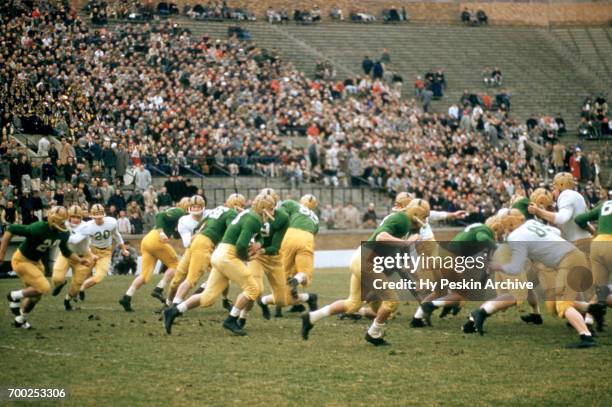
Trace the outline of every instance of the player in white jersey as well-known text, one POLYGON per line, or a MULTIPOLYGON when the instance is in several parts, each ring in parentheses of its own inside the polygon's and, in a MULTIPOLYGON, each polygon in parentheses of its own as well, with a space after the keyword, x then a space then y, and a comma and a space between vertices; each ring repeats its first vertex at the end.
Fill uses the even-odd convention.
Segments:
POLYGON ((171 305, 178 290, 181 299, 184 298, 191 287, 187 284, 183 289, 181 286, 187 275, 191 258, 191 252, 190 248, 192 241, 196 235, 196 230, 203 218, 204 212, 204 208, 206 204, 204 198, 198 195, 194 195, 191 199, 189 210, 189 214, 185 215, 179 219, 177 229, 181 239, 185 251, 177 268, 177 271, 172 279, 166 300, 166 305, 171 305))
MULTIPOLYGON (((511 210, 504 218, 504 228, 508 234, 507 241, 511 249, 509 260, 503 264, 493 261, 490 265, 490 271, 500 272, 510 275, 517 275, 524 271, 528 261, 538 262, 557 271, 555 290, 555 306, 558 316, 567 319, 570 324, 580 335, 580 342, 569 346, 576 348, 592 347, 596 345, 586 324, 581 312, 590 312, 595 318, 603 319, 603 304, 589 304, 585 302, 575 300, 577 292, 581 290, 582 282, 590 280, 590 274, 589 265, 585 254, 574 245, 561 237, 558 229, 545 225, 534 219, 526 221, 524 216, 517 210, 511 210)), ((471 317, 475 329, 482 335, 484 331, 483 326, 485 319, 491 314, 487 308, 488 301, 478 310, 472 313, 471 317)))
MULTIPOLYGON (((57 296, 66 283, 66 275, 68 270, 72 269, 72 276, 70 288, 64 299, 64 307, 66 311, 72 311, 71 300, 76 299, 80 287, 83 282, 89 276, 91 268, 86 265, 74 262, 59 253, 55 261, 53 269, 52 280, 54 287, 52 295, 57 296)), ((68 246, 71 252, 75 253, 82 257, 87 258, 92 262, 93 258, 92 254, 89 248, 89 239, 82 239, 79 234, 84 225, 82 221, 84 214, 81 208, 77 205, 73 205, 68 210, 69 217, 65 224, 70 233, 70 237, 68 241, 68 246)))
POLYGON ((104 207, 100 204, 94 204, 90 211, 92 220, 86 222, 79 231, 83 238, 89 238, 91 251, 94 256, 94 263, 92 268, 95 269, 95 273, 82 283, 79 292, 79 297, 82 302, 85 298, 85 291, 99 283, 108 275, 112 258, 113 244, 113 240, 120 246, 123 254, 127 256, 129 253, 125 245, 122 237, 118 230, 117 219, 105 216, 105 212, 104 207))

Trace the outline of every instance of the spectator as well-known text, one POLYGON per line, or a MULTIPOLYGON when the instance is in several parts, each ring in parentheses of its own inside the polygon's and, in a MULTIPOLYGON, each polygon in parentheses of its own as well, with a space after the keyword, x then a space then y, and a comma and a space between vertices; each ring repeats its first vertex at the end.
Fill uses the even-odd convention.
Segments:
POLYGON ((126 212, 122 209, 119 213, 119 218, 118 216, 117 223, 118 231, 122 234, 132 234, 132 229, 130 221, 126 216, 126 212))
POLYGON ((174 200, 170 194, 169 195, 168 190, 166 186, 162 186, 160 193, 157 198, 157 203, 159 210, 159 211, 163 211, 167 209, 173 205, 174 200))
POLYGON ((364 73, 366 76, 370 76, 372 71, 374 67, 374 62, 366 55, 363 60, 362 63, 362 69, 364 73))
POLYGON ((133 214, 129 216, 130 223, 132 232, 134 234, 143 234, 144 228, 143 222, 140 213, 133 213, 133 214))
POLYGON ((150 172, 145 168, 143 164, 140 164, 136 169, 134 177, 135 188, 139 191, 144 191, 151 185, 152 179, 150 172))
POLYGON ((343 13, 342 9, 336 6, 335 6, 330 9, 330 17, 332 20, 339 21, 344 21, 343 13))
POLYGON ((114 194, 110 197, 107 204, 110 206, 115 206, 116 210, 121 212, 125 210, 126 208, 126 202, 122 192, 120 189, 116 189, 115 191, 114 189, 114 194))
POLYGON ((145 209, 145 212, 143 218, 143 229, 144 227, 143 233, 147 233, 155 227, 155 217, 157 213, 155 206, 151 205, 147 205, 145 209))
POLYGON ((138 255, 136 249, 131 245, 129 241, 125 241, 125 248, 128 252, 128 256, 124 254, 123 251, 118 244, 113 251, 113 266, 114 274, 120 275, 133 274, 135 275, 137 271, 137 263, 138 255))
POLYGON ((359 210, 352 205, 352 202, 348 202, 344 209, 344 213, 345 227, 348 229, 355 229, 359 228, 361 224, 359 210))
POLYGON ((341 203, 340 204, 339 202, 333 210, 332 215, 332 219, 334 227, 334 229, 345 229, 346 227, 346 221, 345 212, 343 207, 341 203))
POLYGON ((38 146, 37 155, 41 157, 45 157, 48 156, 51 143, 50 142, 46 136, 47 135, 43 135, 40 139, 38 143, 38 146))
POLYGON ((377 227, 378 225, 378 218, 375 210, 375 206, 374 203, 369 203, 366 211, 363 215, 362 219, 363 225, 364 228, 369 229, 373 229, 377 227))
POLYGON ((380 58, 380 62, 386 66, 387 65, 391 63, 391 57, 388 48, 384 48, 380 58))
POLYGON ((488 23, 488 17, 484 11, 485 10, 479 9, 476 14, 476 16, 477 20, 480 25, 487 25, 488 23))
POLYGON ((328 230, 331 230, 335 228, 334 220, 333 216, 334 212, 331 205, 327 204, 322 210, 320 216, 321 222, 325 225, 328 230))

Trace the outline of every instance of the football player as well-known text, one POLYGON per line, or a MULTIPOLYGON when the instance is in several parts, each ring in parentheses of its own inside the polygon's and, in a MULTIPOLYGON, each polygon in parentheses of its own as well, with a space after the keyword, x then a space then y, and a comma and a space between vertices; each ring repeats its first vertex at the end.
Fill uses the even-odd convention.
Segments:
MULTIPOLYGON (((91 269, 83 264, 71 261, 60 252, 57 257, 54 264, 52 278, 53 288, 52 295, 57 296, 66 283, 66 273, 71 268, 73 274, 69 291, 64 298, 64 307, 67 312, 72 310, 71 300, 76 299, 82 284, 90 275, 91 269)), ((82 257, 87 257, 93 263, 94 257, 90 251, 88 238, 84 238, 76 232, 84 228, 83 217, 83 211, 81 207, 77 205, 73 205, 68 210, 68 214, 69 218, 66 222, 66 227, 70 234, 68 245, 71 251, 82 257)))
POLYGON ((187 197, 181 199, 176 207, 170 208, 157 214, 155 220, 155 228, 148 233, 143 239, 141 243, 142 267, 141 274, 135 278, 133 282, 123 297, 119 300, 119 304, 128 312, 133 311, 131 304, 131 300, 133 296, 140 287, 151 279, 158 259, 167 267, 166 272, 151 295, 165 304, 165 298, 163 295, 163 290, 173 277, 178 264, 178 257, 174 249, 169 242, 177 228, 179 219, 188 212, 191 199, 187 197))
MULTIPOLYGON (((181 261, 179 268, 171 283, 171 290, 176 292, 171 298, 173 303, 177 305, 181 303, 190 290, 196 285, 203 275, 210 267, 211 257, 215 248, 223 236, 227 228, 238 214, 243 211, 246 205, 246 199, 240 194, 231 194, 226 200, 225 205, 219 206, 208 212, 204 218, 199 230, 195 235, 191 243, 190 250, 190 257, 187 262, 181 261)), ((227 297, 229 288, 223 291, 223 307, 231 311, 231 303, 227 297)))
POLYGON ((193 295, 185 301, 164 311, 164 326, 167 333, 171 334, 172 325, 176 317, 197 306, 208 307, 215 303, 220 295, 227 287, 230 281, 237 283, 243 291, 238 296, 233 307, 223 324, 224 328, 242 337, 247 334, 238 323, 239 318, 246 318, 245 312, 260 295, 259 286, 244 262, 255 259, 256 254, 249 256, 249 248, 251 239, 257 236, 265 222, 274 218, 275 202, 270 196, 259 195, 253 200, 251 208, 240 213, 231 223, 225 233, 221 242, 215 250, 211 258, 212 270, 205 289, 203 293, 193 295))
MULTIPOLYGON (((508 234, 507 241, 511 248, 511 254, 508 262, 504 264, 493 261, 489 266, 490 270, 496 272, 500 271, 507 274, 514 275, 521 273, 529 259, 542 263, 546 266, 557 270, 555 308, 559 317, 566 318, 570 324, 580 335, 580 342, 570 345, 571 348, 585 348, 597 345, 587 326, 581 312, 590 312, 599 324, 603 323, 604 304, 589 304, 585 302, 575 300, 580 282, 586 275, 590 274, 589 265, 585 254, 574 245, 561 237, 558 229, 543 224, 534 219, 526 221, 524 217, 517 211, 512 210, 505 216, 509 219, 503 223, 508 234)), ((481 308, 470 315, 475 329, 482 335, 484 331, 483 325, 489 314, 485 309, 481 308)))
POLYGON ((79 300, 85 301, 85 290, 89 289, 98 284, 109 274, 113 248, 113 241, 120 246, 121 250, 124 255, 130 255, 118 230, 117 220, 112 217, 106 216, 104 208, 101 204, 94 204, 90 210, 90 215, 92 219, 84 223, 82 227, 78 229, 76 236, 72 237, 71 241, 79 242, 82 240, 86 240, 90 242, 90 248, 93 255, 93 268, 95 271, 92 276, 83 281, 79 289, 79 300))
POLYGON ((65 224, 68 219, 68 212, 65 207, 57 206, 49 210, 46 221, 40 221, 27 225, 10 225, 2 238, 0 246, 0 262, 3 262, 10 242, 14 235, 26 237, 13 255, 11 261, 12 268, 21 280, 25 288, 12 291, 7 295, 10 310, 15 315, 14 326, 18 328, 31 329, 31 325, 28 320, 30 314, 43 295, 49 294, 50 285, 44 275, 44 266, 41 259, 52 247, 58 245, 63 256, 67 257, 70 261, 87 266, 91 265, 88 259, 71 252, 68 246, 69 233, 65 224))
MULTIPOLYGON (((411 201, 409 205, 402 210, 396 210, 384 218, 378 227, 369 237, 368 241, 406 242, 410 244, 419 240, 420 236, 416 233, 424 225, 429 214, 429 205, 425 200, 417 199, 411 201), (414 232, 408 240, 403 240, 410 232, 414 232)), ((359 246, 351 258, 350 269, 351 273, 350 288, 350 296, 345 300, 340 300, 314 311, 303 313, 301 317, 302 321, 301 335, 304 340, 308 340, 310 331, 319 320, 332 315, 345 313, 350 314, 356 312, 362 304, 361 275, 361 246, 359 246)), ((365 335, 365 340, 376 346, 386 345, 389 343, 383 338, 387 318, 397 309, 400 301, 392 300, 382 301, 377 310, 377 314, 365 335)))
POLYGON ((575 219, 576 224, 584 229, 589 229, 589 222, 597 222, 596 236, 591 243, 590 254, 591 265, 594 283, 598 302, 604 304, 610 299, 611 292, 608 284, 612 270, 612 200, 608 200, 599 204, 593 209, 585 213, 578 215, 575 219))
MULTIPOLYGON (((264 288, 263 279, 264 273, 272 290, 272 294, 259 299, 257 304, 261 307, 264 319, 270 319, 270 315, 269 304, 276 304, 279 308, 287 303, 287 293, 286 278, 282 263, 281 257, 279 253, 282 242, 289 225, 289 217, 285 210, 281 207, 277 207, 273 220, 268 220, 263 226, 261 233, 262 242, 255 244, 252 248, 256 255, 255 259, 248 263, 248 267, 254 276, 262 293, 264 288)), ((274 201, 276 206, 280 198, 276 192, 270 188, 265 188, 259 193, 270 196, 274 201)), ((312 294, 307 300, 314 308, 316 300, 316 295, 312 294)))
MULTIPOLYGON (((289 226, 285 234, 280 247, 280 255, 290 294, 286 297, 288 305, 295 305, 307 302, 311 311, 317 308, 317 294, 303 293, 298 293, 298 287, 305 287, 312 282, 314 267, 314 249, 315 237, 319 229, 319 219, 314 211, 318 205, 318 199, 313 195, 307 194, 300 199, 299 203, 293 200, 286 200, 279 206, 289 215, 289 226)), ((274 295, 266 295, 261 300, 261 304, 274 304, 274 295)), ((277 307, 278 313, 281 309, 277 307)))

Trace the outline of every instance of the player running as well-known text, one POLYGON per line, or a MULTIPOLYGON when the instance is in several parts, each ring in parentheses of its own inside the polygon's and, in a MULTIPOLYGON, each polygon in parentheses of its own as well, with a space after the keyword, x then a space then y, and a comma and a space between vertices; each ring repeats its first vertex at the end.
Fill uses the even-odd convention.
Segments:
POLYGON ((208 307, 215 303, 220 295, 227 287, 230 281, 237 283, 243 291, 238 296, 227 318, 223 323, 223 327, 237 335, 242 336, 247 335, 238 322, 238 318, 245 319, 246 313, 260 294, 259 287, 252 274, 248 269, 245 262, 254 259, 256 255, 253 250, 249 254, 249 247, 251 240, 257 236, 265 222, 274 219, 275 205, 274 201, 271 197, 264 195, 259 195, 254 199, 250 209, 242 212, 233 220, 227 229, 221 242, 215 250, 211 258, 212 270, 207 285, 203 293, 193 295, 183 302, 164 311, 164 326, 167 333, 171 334, 172 325, 176 317, 197 306, 208 307))
POLYGON ((15 315, 14 326, 18 328, 31 329, 32 327, 28 320, 30 314, 43 295, 49 294, 50 285, 44 275, 44 266, 41 259, 52 248, 59 244, 59 249, 63 255, 73 262, 89 266, 89 259, 80 256, 71 252, 68 246, 69 233, 65 224, 68 219, 68 212, 65 207, 57 206, 51 209, 47 216, 47 221, 40 221, 27 225, 10 225, 2 238, 0 246, 0 265, 3 260, 10 242, 14 235, 26 237, 13 255, 11 261, 12 268, 21 280, 25 288, 12 291, 7 295, 10 310, 15 315))
POLYGON ((176 230, 180 218, 186 214, 189 209, 191 199, 186 197, 181 199, 177 206, 166 210, 157 214, 155 220, 155 228, 148 233, 143 239, 141 243, 142 267, 141 274, 135 278, 133 282, 123 297, 119 300, 119 304, 123 307, 126 312, 132 312, 131 301, 133 296, 142 285, 148 283, 152 277, 157 261, 161 261, 167 268, 166 272, 151 295, 165 304, 165 298, 163 295, 163 290, 173 277, 175 271, 178 265, 178 257, 174 249, 169 242, 176 230))
MULTIPOLYGON (((240 194, 231 194, 227 199, 224 205, 219 206, 207 213, 202 222, 191 243, 187 260, 183 259, 172 281, 170 292, 176 293, 168 298, 176 305, 180 304, 192 288, 196 285, 203 275, 210 267, 211 257, 217 245, 222 238, 227 228, 238 214, 243 211, 246 204, 246 198, 240 194)), ((231 309, 231 301, 227 298, 229 287, 223 291, 223 305, 229 312, 231 309)))
MULTIPOLYGON (((429 205, 425 200, 417 199, 411 201, 409 205, 402 210, 395 211, 384 218, 378 227, 368 239, 369 242, 378 241, 415 243, 421 238, 416 232, 424 225, 429 214, 429 205), (403 238, 411 232, 415 233, 407 241, 403 238)), ((314 311, 303 313, 301 317, 302 321, 301 335, 304 340, 308 340, 310 331, 318 321, 329 316, 344 313, 350 314, 358 311, 363 301, 361 286, 361 246, 359 246, 351 258, 350 267, 351 274, 350 287, 350 296, 345 300, 340 300, 314 311)), ((388 345, 388 342, 384 339, 385 323, 389 316, 397 309, 399 302, 392 300, 383 301, 377 310, 377 315, 365 335, 365 340, 375 346, 388 345)))

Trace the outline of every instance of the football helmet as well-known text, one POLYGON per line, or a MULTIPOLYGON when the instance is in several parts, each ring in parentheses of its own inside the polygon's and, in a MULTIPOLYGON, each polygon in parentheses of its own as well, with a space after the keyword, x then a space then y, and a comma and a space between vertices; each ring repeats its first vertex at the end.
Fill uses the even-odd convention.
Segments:
POLYGON ((259 194, 261 195, 256 196, 251 205, 251 209, 265 221, 272 220, 274 219, 274 213, 276 204, 273 197, 270 195, 263 195, 259 194))
POLYGON ((246 204, 246 200, 244 196, 240 194, 236 193, 233 193, 226 199, 225 206, 231 209, 235 209, 239 211, 241 211, 245 208, 246 204))
POLYGON ((422 199, 413 199, 408 205, 405 209, 406 212, 411 219, 415 221, 421 226, 425 225, 429 216, 430 212, 430 206, 428 202, 422 199))
POLYGON ((193 215, 200 215, 202 214, 205 207, 206 203, 203 197, 199 195, 195 195, 191 197, 189 209, 189 213, 193 215))
POLYGON ((260 191, 260 195, 268 195, 272 196, 276 204, 280 199, 280 197, 279 195, 274 189, 270 188, 264 188, 260 191))
POLYGON ((300 199, 299 203, 307 208, 311 210, 315 210, 316 209, 318 205, 318 201, 316 197, 311 194, 307 194, 303 196, 300 199))
POLYGON ((61 206, 56 206, 49 210, 47 217, 47 222, 51 227, 61 231, 67 231, 66 222, 69 216, 67 211, 65 207, 61 206))
POLYGON ((413 199, 411 195, 409 193, 405 192, 401 192, 396 195, 394 202, 393 209, 394 210, 401 210, 407 207, 413 199))
POLYGON ((191 202, 191 198, 189 197, 184 197, 182 198, 181 198, 177 205, 177 207, 185 211, 186 212, 188 212, 190 207, 191 202))
POLYGON ((553 196, 551 192, 543 188, 538 188, 530 195, 530 202, 535 204, 539 207, 546 209, 552 208, 554 201, 553 196))
POLYGON ((505 226, 503 220, 504 215, 493 215, 486 219, 485 224, 488 227, 493 231, 495 239, 499 241, 502 240, 505 234, 505 226))
POLYGON ((105 210, 102 204, 95 204, 91 207, 90 212, 90 214, 92 218, 96 219, 97 218, 103 218, 105 215, 105 210))
POLYGON ((510 209, 505 216, 503 214, 502 220, 503 226, 506 233, 510 233, 522 225, 526 220, 524 215, 517 209, 510 209))
POLYGON ((574 178, 572 174, 568 172, 561 172, 554 176, 552 184, 555 189, 562 191, 569 189, 573 189, 575 186, 575 182, 574 178))

